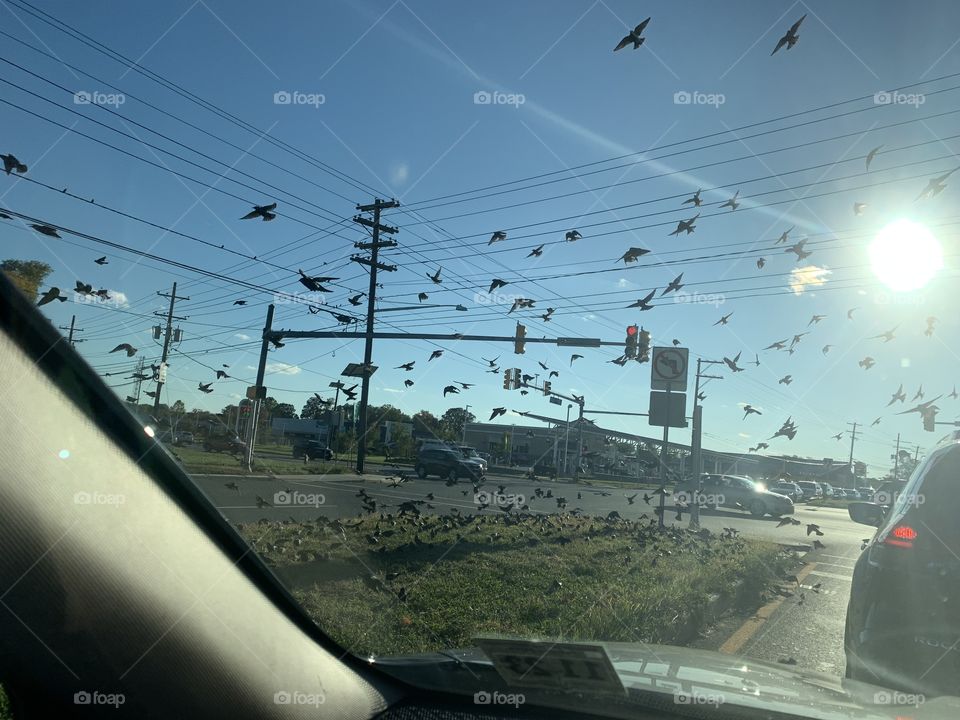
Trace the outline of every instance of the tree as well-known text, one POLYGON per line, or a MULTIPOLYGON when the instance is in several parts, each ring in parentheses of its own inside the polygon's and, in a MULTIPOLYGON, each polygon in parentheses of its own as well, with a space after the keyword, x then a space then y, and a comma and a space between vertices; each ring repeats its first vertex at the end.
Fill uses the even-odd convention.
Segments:
POLYGON ((10 259, 0 262, 0 269, 6 273, 14 284, 32 300, 36 298, 41 284, 52 271, 52 267, 43 261, 29 260, 25 261, 10 259))
POLYGON ((355 450, 356 442, 356 435, 355 430, 351 427, 347 427, 337 433, 334 439, 333 450, 339 454, 349 453, 355 450))
POLYGON ((300 414, 300 419, 314 419, 323 418, 328 409, 328 407, 322 404, 319 397, 317 395, 313 395, 306 402, 300 414))
POLYGON ((413 441, 410 432, 404 427, 400 426, 395 428, 391 435, 391 456, 401 458, 407 458, 413 456, 413 441))
MULTIPOLYGON (((899 460, 896 465, 896 474, 895 478, 893 466, 886 477, 898 480, 905 480, 910 477, 918 464, 918 462, 909 451, 903 450, 899 450, 899 460)), ((895 459, 895 455, 891 455, 891 460, 895 459)))
POLYGON ((273 410, 273 418, 287 418, 296 419, 297 417, 295 408, 292 404, 286 403, 278 403, 273 410))
POLYGON ((171 407, 171 412, 178 415, 186 414, 186 409, 185 405, 182 400, 177 399, 171 407))
POLYGON ((474 415, 463 408, 457 407, 453 407, 444 412, 439 421, 440 427, 440 434, 445 439, 459 442, 463 436, 463 429, 465 424, 474 422, 476 419, 474 415))
POLYGON ((414 434, 418 436, 440 437, 440 421, 431 413, 425 410, 421 410, 413 416, 412 420, 413 424, 414 434))

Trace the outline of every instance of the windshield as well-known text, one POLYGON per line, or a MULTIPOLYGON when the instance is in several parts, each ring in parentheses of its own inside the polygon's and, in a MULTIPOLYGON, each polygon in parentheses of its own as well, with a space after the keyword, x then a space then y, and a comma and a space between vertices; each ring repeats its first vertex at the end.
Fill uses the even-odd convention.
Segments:
MULTIPOLYGON (((928 686, 927 665, 952 662, 960 608, 901 607, 903 637, 879 627, 886 584, 897 585, 909 561, 879 571, 864 560, 876 528, 851 520, 851 504, 875 499, 869 488, 912 476, 934 443, 958 418, 957 230, 960 75, 960 4, 939 0, 917 4, 851 2, 658 4, 649 10, 631 3, 291 3, 263 7, 246 1, 104 6, 53 0, 39 13, 25 0, 10 0, 5 58, 0 223, 4 271, 191 477, 211 502, 269 563, 321 629, 358 657, 392 658, 471 647, 487 635, 687 648, 895 688, 877 667, 894 666, 901 692, 960 694, 960 667, 952 684, 928 686), (901 667, 895 649, 917 649, 901 667)), ((937 474, 924 517, 939 528, 959 509, 937 474)))

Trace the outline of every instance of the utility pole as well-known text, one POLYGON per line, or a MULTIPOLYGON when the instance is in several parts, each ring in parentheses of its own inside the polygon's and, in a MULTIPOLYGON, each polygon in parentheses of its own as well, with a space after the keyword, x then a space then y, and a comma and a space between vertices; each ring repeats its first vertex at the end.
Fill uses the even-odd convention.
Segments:
MULTIPOLYGON (((262 343, 257 373, 253 403, 248 416, 246 431, 246 438, 245 461, 248 472, 252 471, 254 447, 256 440, 256 430, 262 399, 266 394, 263 385, 273 319, 275 306, 271 303, 268 307, 265 325, 262 335, 262 343)), ((238 403, 238 418, 241 411, 238 403)))
POLYGON ((138 377, 136 378, 135 383, 136 388, 135 391, 136 404, 139 405, 139 401, 141 390, 143 380, 138 376, 142 376, 145 363, 144 359, 141 355, 138 360, 137 367, 135 372, 138 377))
MULTIPOLYGON (((848 468, 855 485, 856 483, 856 479, 853 462, 854 446, 857 435, 857 429, 858 423, 854 422, 852 424, 851 437, 850 451, 848 464, 848 468)), ((851 423, 846 423, 850 425, 851 423)))
POLYGON ((462 435, 461 444, 466 445, 465 435, 466 431, 467 416, 469 412, 470 406, 469 404, 464 407, 464 414, 462 428, 462 435))
POLYGON ((700 526, 699 521, 699 514, 702 485, 702 407, 699 403, 700 383, 701 379, 724 379, 720 376, 702 375, 702 364, 713 365, 720 364, 724 361, 706 360, 698 358, 695 382, 692 435, 691 436, 691 471, 693 479, 694 496, 690 514, 689 529, 698 530, 700 526))
POLYGON ((578 402, 579 409, 578 426, 578 444, 576 458, 576 464, 574 472, 574 480, 577 481, 581 469, 583 442, 584 404, 584 399, 580 398, 578 402))
POLYGON ((380 241, 380 233, 395 234, 398 230, 393 227, 380 225, 380 216, 383 209, 397 208, 400 204, 395 200, 385 201, 375 198, 374 204, 356 206, 359 212, 373 212, 373 221, 357 216, 353 221, 372 229, 372 243, 355 243, 357 249, 370 250, 370 259, 354 257, 350 260, 370 266, 364 359, 364 372, 362 378, 359 424, 357 442, 357 458, 356 469, 358 473, 363 473, 366 453, 367 411, 370 377, 369 369, 372 359, 375 307, 378 270, 395 271, 396 267, 378 263, 378 253, 381 247, 393 247, 397 245, 396 241, 380 241))
MULTIPOLYGON (((181 297, 176 295, 177 282, 173 282, 172 292, 168 294, 157 292, 157 296, 168 297, 170 301, 169 309, 166 318, 166 326, 164 342, 160 364, 160 369, 158 377, 154 400, 154 414, 158 414, 161 398, 161 389, 164 383, 163 378, 165 374, 166 364, 172 332, 172 322, 174 319, 183 320, 187 318, 175 317, 173 313, 176 300, 189 300, 189 297, 181 297)), ((163 316, 155 312, 154 315, 163 316)))
POLYGON ((75 332, 83 332, 83 328, 75 328, 75 314, 71 318, 71 322, 69 328, 63 326, 59 326, 59 329, 64 330, 68 330, 68 342, 71 346, 75 346, 76 342, 83 342, 83 339, 74 339, 75 332))
POLYGON ((895 455, 894 456, 895 465, 894 463, 893 480, 895 481, 897 480, 897 476, 899 464, 899 454, 901 434, 899 432, 897 436, 895 455))

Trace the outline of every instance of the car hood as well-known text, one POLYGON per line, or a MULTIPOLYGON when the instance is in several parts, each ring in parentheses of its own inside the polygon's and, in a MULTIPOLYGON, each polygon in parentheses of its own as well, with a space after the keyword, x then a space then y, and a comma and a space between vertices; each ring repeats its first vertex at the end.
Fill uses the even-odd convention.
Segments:
POLYGON ((614 642, 587 644, 605 646, 614 668, 628 693, 626 697, 605 695, 599 704, 597 696, 575 691, 559 694, 555 689, 544 691, 520 686, 507 688, 479 647, 436 654, 372 659, 374 665, 415 685, 462 693, 500 689, 523 693, 529 703, 566 709, 578 708, 613 717, 636 717, 637 706, 658 709, 669 715, 692 711, 699 717, 769 718, 772 712, 826 720, 883 719, 906 715, 915 718, 960 718, 960 697, 928 698, 917 706, 891 705, 892 691, 865 683, 777 664, 705 650, 669 646, 614 642), (687 707, 675 699, 679 696, 721 698, 721 702, 706 709, 691 702, 687 707))

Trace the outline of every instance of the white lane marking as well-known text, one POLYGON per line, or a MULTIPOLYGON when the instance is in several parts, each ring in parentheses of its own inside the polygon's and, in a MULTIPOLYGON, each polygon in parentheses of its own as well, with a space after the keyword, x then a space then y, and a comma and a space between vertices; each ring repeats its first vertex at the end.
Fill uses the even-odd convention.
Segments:
POLYGON ((848 582, 852 582, 852 577, 835 573, 825 572, 821 572, 815 569, 808 574, 810 575, 816 575, 829 578, 846 581, 848 582))

